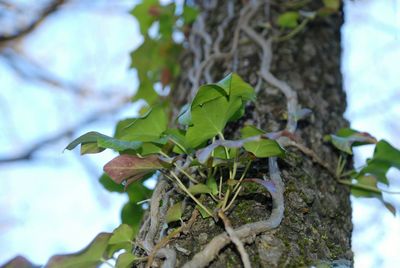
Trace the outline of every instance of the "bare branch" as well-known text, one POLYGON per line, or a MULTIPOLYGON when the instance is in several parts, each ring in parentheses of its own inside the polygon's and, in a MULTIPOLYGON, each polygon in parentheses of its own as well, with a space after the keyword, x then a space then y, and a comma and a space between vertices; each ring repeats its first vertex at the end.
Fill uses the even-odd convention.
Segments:
POLYGON ((19 29, 14 33, 10 35, 0 35, 0 42, 7 42, 14 41, 30 33, 36 29, 48 16, 57 11, 60 6, 66 2, 66 0, 54 0, 47 6, 46 6, 36 19, 26 26, 19 29))
POLYGON ((30 160, 34 158, 35 153, 42 149, 50 144, 55 143, 62 139, 66 137, 71 136, 79 129, 102 118, 102 115, 114 113, 122 108, 124 104, 128 103, 130 100, 129 98, 125 98, 116 105, 110 108, 97 111, 93 113, 85 119, 78 123, 74 126, 66 129, 57 134, 43 139, 34 144, 23 152, 13 157, 5 157, 7 156, 0 157, 0 165, 12 162, 23 161, 30 160))

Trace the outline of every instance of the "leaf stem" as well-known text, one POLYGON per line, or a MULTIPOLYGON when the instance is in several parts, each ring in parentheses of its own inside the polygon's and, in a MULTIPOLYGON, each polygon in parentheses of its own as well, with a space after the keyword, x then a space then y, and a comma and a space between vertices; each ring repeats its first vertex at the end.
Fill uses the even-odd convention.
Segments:
POLYGON ((192 194, 190 192, 173 171, 170 171, 170 173, 175 179, 179 187, 187 194, 192 198, 192 200, 208 214, 212 217, 213 217, 212 211, 211 213, 208 208, 207 208, 192 194))

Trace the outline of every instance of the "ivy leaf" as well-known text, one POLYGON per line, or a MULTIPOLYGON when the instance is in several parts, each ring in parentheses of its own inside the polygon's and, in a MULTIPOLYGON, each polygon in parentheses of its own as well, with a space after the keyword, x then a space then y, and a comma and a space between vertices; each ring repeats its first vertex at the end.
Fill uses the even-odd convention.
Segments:
POLYGON ((199 12, 200 11, 196 8, 191 6, 185 5, 184 6, 182 14, 182 17, 185 25, 188 25, 194 22, 199 12))
POLYGON ((137 258, 136 256, 129 252, 125 252, 118 256, 116 263, 116 268, 128 268, 132 267, 132 265, 137 258))
POLYGON ((199 183, 194 185, 193 185, 188 188, 189 192, 194 195, 199 194, 210 194, 212 193, 212 189, 206 185, 201 183, 199 183))
POLYGON ((109 241, 109 245, 107 249, 107 252, 106 257, 111 258, 115 252, 116 252, 123 249, 127 251, 131 251, 132 249, 132 240, 134 235, 134 231, 132 227, 126 224, 122 224, 116 228, 113 232, 111 237, 109 241))
POLYGON ((100 176, 99 181, 103 186, 104 188, 110 192, 114 192, 123 193, 124 191, 124 186, 113 181, 107 174, 103 173, 101 177, 100 176))
POLYGON ((183 214, 182 207, 182 202, 178 202, 169 208, 166 214, 166 223, 168 224, 172 222, 179 221, 182 217, 182 212, 183 214))
POLYGON ((144 1, 140 4, 136 5, 135 7, 131 12, 132 15, 136 17, 139 23, 140 29, 142 35, 146 35, 148 30, 156 19, 157 19, 157 14, 155 10, 156 8, 160 8, 158 0, 148 0, 144 1))
POLYGON ((387 185, 389 184, 387 179, 386 174, 391 167, 395 168, 400 169, 400 151, 391 145, 391 144, 384 140, 380 140, 376 145, 372 159, 367 159, 367 165, 360 171, 360 175, 371 174, 377 177, 378 181, 383 183, 387 185))
POLYGON ((0 267, 3 268, 38 268, 42 266, 39 266, 35 265, 29 261, 29 260, 22 256, 18 255, 0 267))
POLYGON ((378 198, 385 206, 395 217, 396 213, 396 210, 394 206, 388 202, 384 201, 381 189, 378 188, 377 183, 378 182, 377 178, 373 175, 363 175, 356 178, 355 177, 356 182, 354 183, 350 183, 352 187, 351 190, 352 195, 356 197, 365 197, 369 198, 374 197, 378 198))
POLYGON ((276 192, 276 188, 275 184, 271 181, 264 180, 256 178, 247 178, 242 181, 244 182, 251 182, 256 183, 261 185, 271 193, 275 193, 276 192))
POLYGON ((159 142, 162 134, 167 128, 168 120, 167 116, 162 106, 156 106, 141 118, 129 119, 124 120, 119 122, 116 129, 115 138, 126 141, 154 142, 159 142))
POLYGON ((277 23, 280 27, 284 28, 288 28, 292 29, 298 26, 299 14, 298 12, 290 11, 289 11, 282 14, 278 17, 277 23))
POLYGON ((124 141, 113 138, 100 133, 99 132, 91 131, 79 137, 70 143, 65 149, 72 150, 81 143, 81 154, 96 153, 100 152, 107 148, 112 149, 119 152, 120 151, 131 149, 135 150, 139 148, 142 144, 141 142, 136 142, 124 141))
POLYGON ((159 169, 165 168, 167 165, 167 163, 159 159, 158 155, 150 155, 146 157, 141 158, 136 156, 123 154, 108 162, 104 167, 104 172, 110 176, 116 183, 120 184, 126 180, 127 180, 127 185, 142 178, 146 175, 159 169))
POLYGON ((229 96, 230 97, 239 97, 244 101, 248 101, 252 100, 254 101, 256 97, 253 87, 244 81, 243 81, 241 77, 235 73, 231 73, 217 83, 217 85, 224 89, 224 90, 229 96))
POLYGON ((266 132, 262 130, 257 128, 257 127, 250 125, 246 125, 239 131, 241 132, 241 136, 242 138, 246 138, 259 135, 265 134, 266 132))
POLYGON ((262 139, 258 141, 251 141, 244 143, 244 148, 249 152, 253 153, 256 157, 263 158, 275 156, 279 156, 280 157, 284 156, 285 152, 285 150, 281 147, 277 141, 268 139, 262 139))
POLYGON ((121 211, 121 215, 122 223, 127 224, 131 226, 133 230, 133 232, 135 235, 138 231, 140 227, 141 220, 144 213, 143 207, 133 202, 127 202, 123 207, 121 211))
POLYGON ((168 137, 171 141, 172 140, 175 145, 173 148, 173 152, 177 153, 178 154, 183 154, 188 152, 190 148, 189 147, 186 141, 185 135, 186 133, 185 131, 178 129, 168 129, 165 133, 168 137))
POLYGON ((44 267, 51 268, 83 268, 98 267, 102 263, 102 259, 108 245, 108 242, 112 234, 108 233, 99 233, 94 239, 87 247, 79 252, 74 254, 60 255, 56 255, 50 258, 49 262, 44 267))
POLYGON ((185 126, 188 126, 192 124, 191 113, 190 108, 191 110, 191 105, 189 104, 185 104, 181 109, 177 118, 178 119, 178 123, 185 126))
POLYGON ((196 148, 204 142, 222 132, 226 124, 229 120, 234 114, 242 106, 242 102, 239 98, 231 99, 229 102, 226 97, 220 97, 218 98, 203 104, 202 106, 197 106, 194 108, 192 108, 191 115, 192 113, 193 126, 190 126, 186 134, 187 144, 192 148, 196 148))
POLYGON ((109 244, 117 244, 122 243, 131 242, 134 234, 131 226, 130 226, 126 224, 122 224, 116 228, 113 232, 112 236, 110 237, 109 244))
POLYGON ((355 130, 348 128, 344 128, 339 130, 336 134, 337 135, 329 135, 325 137, 325 141, 331 141, 334 146, 338 149, 349 154, 352 154, 352 147, 354 146, 358 146, 368 144, 374 144, 378 141, 375 138, 368 133, 364 132, 359 132, 355 130))

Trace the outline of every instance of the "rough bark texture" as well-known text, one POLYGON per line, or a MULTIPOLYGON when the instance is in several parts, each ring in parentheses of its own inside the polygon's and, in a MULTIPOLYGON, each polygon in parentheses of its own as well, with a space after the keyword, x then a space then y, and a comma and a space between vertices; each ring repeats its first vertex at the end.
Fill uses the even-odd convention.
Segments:
MULTIPOLYGON (((352 225, 349 189, 337 183, 333 177, 324 169, 298 150, 289 148, 287 158, 278 160, 285 186, 285 213, 283 221, 277 229, 257 236, 254 243, 246 245, 253 267, 295 267, 315 265, 322 262, 345 259, 352 263, 351 238, 352 225)), ((311 149, 334 169, 338 159, 338 154, 330 145, 323 142, 323 136, 334 132, 347 124, 342 115, 345 109, 345 96, 342 90, 342 82, 340 70, 340 27, 343 19, 337 14, 328 18, 313 20, 303 31, 287 41, 273 44, 273 59, 270 71, 280 79, 287 82, 298 94, 300 106, 309 108, 313 111, 312 115, 299 123, 296 133, 301 143, 311 149)), ((237 129, 245 123, 257 124, 266 131, 277 131, 285 128, 286 99, 281 92, 262 81, 256 103, 248 106, 245 118, 228 126, 226 136, 237 137, 237 129)), ((216 61, 210 72, 215 82, 234 69, 232 61, 237 62, 236 71, 244 80, 255 86, 259 83, 260 48, 241 32, 238 49, 233 59, 216 61)), ((235 204, 233 211, 229 216, 234 227, 247 223, 268 218, 271 208, 271 200, 265 190, 251 186, 246 188, 235 204)), ((190 255, 177 251, 177 267, 181 266, 214 237, 224 231, 223 225, 210 218, 204 220, 199 217, 192 227, 189 233, 173 240, 171 245, 190 250, 190 255)), ((206 20, 205 30, 211 34, 213 41, 218 36, 217 27, 226 17, 227 1, 222 1, 213 9, 201 8, 206 20)), ((242 267, 241 259, 234 245, 229 245, 221 251, 218 257, 211 263, 209 267, 242 267)), ((187 101, 187 92, 191 85, 184 71, 194 64, 191 52, 187 52, 182 62, 183 73, 178 86, 174 93, 177 106, 187 101)), ((262 33, 260 25, 266 23, 266 15, 271 22, 284 10, 280 4, 274 4, 270 11, 262 9, 251 20, 251 27, 262 33)), ((235 16, 226 29, 221 47, 229 47, 242 3, 247 1, 235 2, 235 16)), ((254 176, 261 177, 268 174, 268 165, 266 160, 260 160, 251 172, 254 176)))

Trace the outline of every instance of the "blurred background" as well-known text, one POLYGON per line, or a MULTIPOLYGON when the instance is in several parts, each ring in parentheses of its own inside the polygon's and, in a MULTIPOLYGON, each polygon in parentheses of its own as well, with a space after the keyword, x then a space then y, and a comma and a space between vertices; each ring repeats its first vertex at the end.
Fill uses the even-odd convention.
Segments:
MULTIPOLYGON (((137 85, 135 70, 128 69, 130 62, 129 53, 142 42, 137 23, 128 11, 138 2, 129 0, 54 0, 0 0, 0 265, 17 254, 22 254, 35 263, 44 264, 51 255, 76 251, 86 246, 100 231, 112 231, 120 222, 120 211, 127 198, 124 194, 106 192, 98 182, 102 167, 114 155, 107 150, 101 154, 81 157, 78 150, 62 152, 66 145, 74 138, 92 129, 112 136, 116 120, 137 115, 137 104, 129 103, 129 98, 135 92, 137 85), (30 25, 33 21, 38 23, 27 30, 23 25, 30 25)), ((345 23, 342 30, 342 69, 348 105, 346 116, 353 128, 371 133, 379 139, 384 138, 400 149, 400 0, 357 0, 345 2, 345 23)), ((353 246, 356 267, 399 267, 400 261, 400 217, 391 215, 378 200, 352 198, 354 227, 353 246)), ((372 147, 355 150, 355 167, 360 166, 372 153, 372 147)), ((391 191, 400 190, 400 171, 390 170, 391 191)), ((389 196, 384 194, 384 198, 393 203, 400 211, 400 196, 389 196)))

